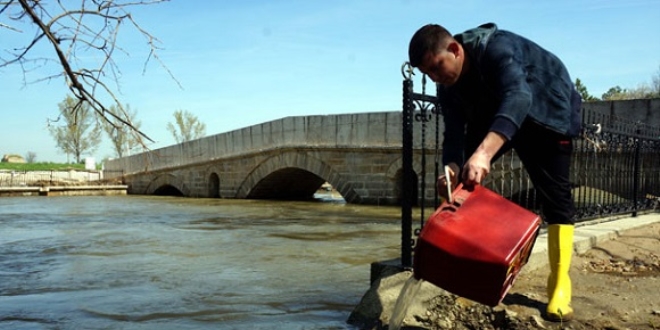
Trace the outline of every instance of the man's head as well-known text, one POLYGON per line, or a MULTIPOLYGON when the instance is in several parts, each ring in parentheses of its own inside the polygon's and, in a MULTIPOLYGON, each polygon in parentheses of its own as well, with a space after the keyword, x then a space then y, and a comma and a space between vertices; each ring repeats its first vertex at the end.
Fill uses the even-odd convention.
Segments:
POLYGON ((410 42, 409 49, 409 60, 411 65, 430 77, 432 80, 445 86, 451 86, 457 82, 463 70, 463 66, 465 59, 465 55, 462 45, 442 26, 433 24, 429 24, 419 29, 413 36, 410 42))

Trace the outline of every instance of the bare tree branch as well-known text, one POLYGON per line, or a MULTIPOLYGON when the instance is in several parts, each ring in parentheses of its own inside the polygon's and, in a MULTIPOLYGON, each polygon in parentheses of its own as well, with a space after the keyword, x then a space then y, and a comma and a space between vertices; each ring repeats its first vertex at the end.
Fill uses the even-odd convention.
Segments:
POLYGON ((0 28, 4 28, 17 32, 22 32, 22 31, 6 24, 0 22, 0 28))
MULTIPOLYGON (((31 41, 27 42, 25 47, 12 49, 11 58, 7 59, 0 58, 0 67, 16 64, 21 65, 24 73, 31 70, 25 66, 29 63, 45 65, 55 61, 61 68, 60 73, 48 75, 37 80, 42 81, 63 77, 70 91, 77 100, 71 111, 79 111, 84 104, 88 104, 101 120, 109 123, 114 126, 124 125, 132 131, 138 141, 146 148, 143 139, 154 142, 134 125, 116 94, 115 90, 119 90, 119 77, 121 73, 114 59, 117 51, 128 54, 118 43, 120 27, 127 25, 131 27, 146 39, 149 50, 143 69, 143 74, 150 59, 154 57, 176 83, 181 86, 157 55, 160 41, 139 25, 127 9, 131 7, 161 3, 170 0, 136 0, 132 1, 110 0, 80 0, 80 5, 75 8, 67 8, 68 1, 57 0, 57 6, 50 6, 51 13, 44 2, 37 0, 9 0, 0 2, 0 14, 8 13, 9 19, 19 23, 27 19, 36 27, 34 36, 31 41), (52 47, 55 57, 34 59, 27 57, 42 40, 47 40, 52 47), (101 59, 92 67, 79 56, 86 52, 101 53, 101 59), (111 98, 113 106, 106 105, 101 100, 101 94, 111 98), (114 81, 116 89, 112 88, 108 85, 108 81, 114 81), (9 12, 13 9, 19 9, 14 13, 9 12)), ((22 32, 10 24, 0 23, 0 29, 22 32)))

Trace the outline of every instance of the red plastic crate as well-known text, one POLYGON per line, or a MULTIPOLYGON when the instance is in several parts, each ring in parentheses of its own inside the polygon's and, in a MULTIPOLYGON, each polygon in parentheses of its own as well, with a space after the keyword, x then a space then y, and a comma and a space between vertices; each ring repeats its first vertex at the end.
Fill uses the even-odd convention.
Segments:
POLYGON ((420 233, 414 252, 413 266, 415 277, 432 283, 450 292, 486 305, 494 306, 500 303, 513 284, 522 266, 526 264, 540 228, 541 220, 538 215, 508 200, 496 193, 480 185, 467 189, 459 185, 452 195, 453 203, 445 202, 432 214, 420 233))

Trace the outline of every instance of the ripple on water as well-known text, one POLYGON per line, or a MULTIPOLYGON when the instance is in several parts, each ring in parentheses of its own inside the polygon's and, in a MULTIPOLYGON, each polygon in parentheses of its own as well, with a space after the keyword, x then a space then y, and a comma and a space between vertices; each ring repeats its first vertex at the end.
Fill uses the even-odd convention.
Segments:
POLYGON ((400 210, 348 205, 314 203, 127 196, 115 198, 26 198, 14 200, 14 205, 6 209, 7 199, 0 200, 0 329, 47 329, 108 328, 156 329, 175 325, 177 329, 201 329, 234 328, 271 329, 275 325, 287 328, 349 329, 345 322, 350 312, 368 288, 370 262, 397 257, 400 238, 398 218, 400 210), (22 214, 16 218, 5 218, 6 214, 22 214))

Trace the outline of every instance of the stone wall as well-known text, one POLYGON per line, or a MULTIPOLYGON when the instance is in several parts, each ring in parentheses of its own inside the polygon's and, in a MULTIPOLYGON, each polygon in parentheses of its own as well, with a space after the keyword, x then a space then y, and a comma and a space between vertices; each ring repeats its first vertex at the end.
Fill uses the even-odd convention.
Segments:
POLYGON ((78 185, 89 182, 96 182, 104 179, 102 171, 83 171, 79 170, 59 171, 26 171, 4 170, 0 170, 0 187, 23 186, 61 185, 78 185))
POLYGON ((644 136, 655 138, 660 138, 660 97, 653 99, 626 100, 614 101, 601 101, 584 103, 583 107, 587 112, 586 124, 599 123, 605 127, 623 133, 634 134, 637 127, 641 129, 644 136), (634 123, 638 125, 635 129, 634 123))
POLYGON ((639 122, 649 124, 649 125, 660 126, 660 98, 656 98, 654 99, 620 100, 621 101, 606 101, 588 102, 583 104, 583 108, 593 111, 613 116, 620 119, 624 119, 635 122, 639 122))

